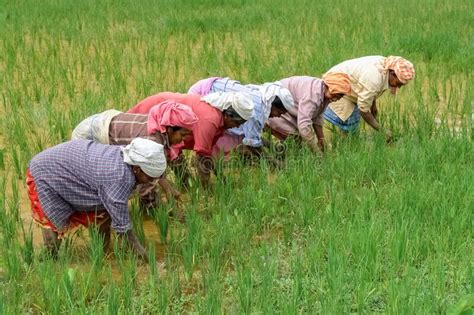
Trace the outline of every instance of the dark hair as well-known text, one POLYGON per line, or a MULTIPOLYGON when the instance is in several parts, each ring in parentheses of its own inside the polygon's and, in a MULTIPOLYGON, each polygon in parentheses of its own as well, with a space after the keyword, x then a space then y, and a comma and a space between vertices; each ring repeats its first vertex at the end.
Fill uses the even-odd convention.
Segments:
POLYGON ((245 119, 240 116, 231 106, 230 108, 226 109, 223 113, 230 117, 232 119, 236 120, 245 121, 245 119))
POLYGON ((274 106, 279 109, 284 111, 288 111, 287 110, 283 104, 281 100, 278 96, 275 96, 275 98, 272 102, 272 107, 274 106))
POLYGON ((179 131, 182 127, 176 126, 167 126, 171 128, 173 132, 179 131))

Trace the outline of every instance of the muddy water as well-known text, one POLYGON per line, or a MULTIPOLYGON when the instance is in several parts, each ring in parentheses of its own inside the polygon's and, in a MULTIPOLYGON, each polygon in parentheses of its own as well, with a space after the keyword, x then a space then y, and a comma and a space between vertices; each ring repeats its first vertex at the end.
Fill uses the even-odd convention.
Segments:
MULTIPOLYGON (((78 233, 72 233, 67 236, 72 240, 73 251, 77 256, 71 259, 70 269, 74 270, 78 274, 87 274, 91 268, 90 264, 89 251, 90 241, 87 229, 83 229, 78 233)), ((43 245, 41 229, 38 225, 34 223, 31 217, 31 213, 29 201, 26 191, 26 186, 23 181, 18 181, 19 195, 19 206, 21 218, 26 231, 31 226, 34 247, 38 253, 43 245)), ((165 261, 166 245, 161 243, 159 230, 151 219, 145 219, 143 223, 146 241, 154 243, 157 262, 157 270, 162 277, 166 272, 162 265, 165 261)), ((113 253, 113 246, 111 245, 109 252, 106 256, 104 264, 106 269, 110 268, 112 278, 117 281, 121 281, 123 277, 123 271, 113 253)), ((137 280, 142 281, 147 280, 149 273, 149 265, 141 262, 136 265, 136 272, 137 280)), ((104 275, 99 281, 104 282, 109 282, 108 277, 104 275)), ((6 189, 11 197, 11 187, 6 189)), ((23 242, 22 237, 19 236, 20 241, 23 242)))
MULTIPOLYGON (((33 243, 36 248, 41 248, 43 244, 42 238, 41 229, 32 219, 31 215, 30 204, 24 180, 17 180, 19 200, 18 203, 20 217, 24 225, 25 231, 28 231, 31 225, 31 230, 33 237, 33 243)), ((144 219, 143 226, 147 242, 153 242, 155 245, 155 251, 157 259, 160 262, 164 261, 166 246, 160 241, 160 233, 152 219, 144 219)), ((89 245, 89 238, 87 230, 83 229, 81 233, 67 236, 73 238, 73 246, 78 249, 78 252, 86 252, 89 245)), ((12 181, 7 181, 6 190, 7 199, 11 198, 12 194, 12 189, 9 183, 12 181)), ((110 254, 108 260, 115 260, 114 256, 110 254)), ((22 237, 20 234, 19 238, 22 242, 22 237)))

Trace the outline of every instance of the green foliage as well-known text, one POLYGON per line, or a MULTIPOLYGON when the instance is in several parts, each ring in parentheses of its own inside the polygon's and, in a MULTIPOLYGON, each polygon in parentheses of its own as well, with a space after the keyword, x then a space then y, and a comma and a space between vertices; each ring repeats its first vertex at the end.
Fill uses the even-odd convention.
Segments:
POLYGON ((1 1, 0 22, 0 239, 0 314, 41 313, 246 313, 321 314, 382 312, 395 314, 472 313, 474 174, 472 65, 474 61, 473 2, 467 0, 375 1, 245 0, 41 1, 1 1), (193 185, 185 197, 186 223, 168 219, 165 205, 151 213, 159 231, 152 240, 141 222, 145 218, 134 203, 131 215, 140 239, 149 245, 149 254, 167 265, 163 275, 156 266, 143 266, 113 241, 113 254, 104 253, 99 235, 91 230, 85 240, 88 249, 81 249, 82 234, 65 240, 57 261, 39 256, 40 238, 31 222, 23 180, 28 162, 35 153, 68 139, 73 128, 85 117, 110 108, 126 110, 148 95, 167 90, 184 92, 197 80, 213 75, 226 76, 252 83, 274 81, 293 75, 319 76, 333 65, 349 58, 375 55, 402 55, 416 64, 416 80, 402 89, 396 98, 386 94, 380 98, 380 123, 392 129, 399 140, 387 147, 383 138, 364 129, 347 139, 335 139, 334 148, 321 159, 293 142, 288 143, 284 168, 273 170, 263 161, 250 167, 238 158, 222 165, 222 174, 214 178, 213 194, 193 185))

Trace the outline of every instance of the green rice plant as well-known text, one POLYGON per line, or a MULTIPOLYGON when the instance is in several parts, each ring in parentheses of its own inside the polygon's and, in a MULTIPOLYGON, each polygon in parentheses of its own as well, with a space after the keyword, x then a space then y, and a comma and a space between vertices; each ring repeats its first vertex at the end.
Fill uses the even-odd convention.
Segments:
MULTIPOLYGON (((0 241, 6 254, 0 256, 0 313, 147 313, 362 313, 425 314, 470 311, 462 299, 472 291, 472 261, 473 155, 471 66, 472 60, 472 1, 458 0, 446 2, 435 0, 368 3, 336 0, 330 5, 302 0, 226 1, 215 0, 138 2, 97 3, 91 0, 35 3, 30 0, 4 3, 0 15, 0 126, 0 173, 0 241), (31 156, 70 137, 73 127, 87 116, 111 108, 126 110, 149 95, 168 90, 185 92, 194 81, 211 76, 228 76, 246 83, 270 82, 294 75, 320 76, 329 68, 342 61, 363 55, 402 55, 416 64, 416 77, 394 97, 387 92, 378 101, 381 125, 391 129, 398 140, 388 147, 383 137, 361 126, 356 134, 345 138, 335 137, 333 149, 320 160, 295 141, 289 141, 282 169, 267 168, 266 162, 252 166, 242 163, 222 163, 223 176, 213 176, 214 191, 208 192, 193 182, 183 205, 191 220, 182 225, 168 219, 166 211, 153 213, 166 251, 167 274, 157 283, 156 271, 131 265, 137 263, 114 244, 115 256, 103 261, 101 275, 92 270, 101 252, 83 252, 80 234, 63 241, 57 262, 35 260, 24 192, 17 186, 16 196, 9 178, 22 178, 31 156), (111 276, 108 265, 119 265, 119 280, 111 276), (76 270, 73 283, 67 270, 76 270)), ((140 230, 142 218, 132 209, 133 222, 140 230)))
POLYGON ((97 274, 101 273, 103 266, 105 252, 104 251, 104 239, 95 226, 89 226, 88 230, 90 237, 90 253, 92 266, 91 267, 91 273, 89 274, 97 273, 97 274))
POLYGON ((108 286, 107 305, 107 314, 118 314, 118 313, 120 309, 120 299, 119 301, 120 295, 119 290, 114 283, 115 282, 110 282, 112 283, 108 286))
POLYGON ((5 270, 7 278, 13 280, 18 279, 22 274, 23 269, 22 268, 22 264, 20 258, 19 260, 18 251, 18 247, 16 246, 12 246, 5 251, 5 259, 4 257, 6 270, 5 270))
MULTIPOLYGON (((114 244, 114 253, 117 260, 118 266, 120 272, 121 278, 121 290, 120 299, 126 312, 133 308, 133 292, 136 285, 137 269, 137 261, 134 254, 127 250, 122 242, 116 241, 114 244)), ((116 298, 108 296, 111 298, 116 298)))
POLYGON ((11 180, 11 198, 7 202, 6 206, 0 217, 0 221, 2 225, 2 236, 5 250, 6 250, 5 255, 6 270, 8 278, 15 279, 21 275, 22 265, 19 257, 20 253, 20 244, 15 242, 18 229, 18 223, 20 222, 19 215, 19 207, 18 202, 19 198, 18 193, 18 186, 16 180, 11 180))
POLYGON ((31 266, 34 260, 34 250, 33 239, 32 224, 30 224, 28 230, 25 230, 25 224, 21 225, 23 240, 23 244, 19 247, 21 247, 21 253, 24 263, 31 266))
POLYGON ((151 291, 156 291, 157 289, 157 285, 160 281, 159 276, 158 264, 156 254, 156 250, 154 242, 149 242, 148 245, 149 268, 149 286, 151 291))
POLYGON ((113 249, 115 257, 117 260, 118 264, 122 267, 123 263, 124 264, 127 257, 126 254, 127 254, 126 249, 125 247, 124 249, 124 243, 123 245, 117 237, 113 243, 113 249))
POLYGON ((155 224, 159 229, 160 235, 160 241, 165 244, 167 243, 167 238, 169 227, 169 213, 165 206, 161 205, 157 208, 154 208, 152 213, 152 217, 155 224))
POLYGON ((0 148, 0 170, 5 171, 5 153, 3 148, 0 148))
POLYGON ((69 268, 70 269, 66 269, 63 275, 61 283, 63 284, 65 298, 68 304, 70 310, 74 309, 75 299, 75 285, 76 275, 75 277, 76 270, 69 268))
POLYGON ((19 153, 18 153, 16 148, 15 147, 11 147, 10 149, 12 164, 16 174, 19 177, 17 178, 22 178, 21 174, 23 173, 24 167, 24 160, 23 162, 19 153))
POLYGON ((474 305, 474 294, 469 294, 460 298, 458 302, 450 308, 448 314, 459 314, 464 315, 471 314, 473 313, 474 305))
POLYGON ((0 293, 0 313, 2 314, 6 314, 6 304, 3 292, 1 295, 0 293))
POLYGON ((136 289, 136 276, 137 278, 136 261, 134 256, 130 255, 126 262, 121 266, 121 272, 123 277, 122 280, 123 288, 122 286, 123 294, 123 303, 125 311, 133 310, 134 304, 133 298, 134 292, 135 287, 136 289))
POLYGON ((203 291, 205 294, 200 301, 198 308, 198 313, 215 314, 220 314, 222 311, 222 287, 221 283, 219 279, 219 271, 214 269, 210 269, 205 271, 203 275, 203 291))
POLYGON ((63 298, 61 294, 61 286, 57 286, 60 281, 56 281, 56 275, 54 271, 54 261, 50 260, 44 260, 38 267, 38 272, 43 276, 40 276, 40 292, 42 299, 40 307, 43 311, 53 314, 60 314, 63 298))
POLYGON ((187 213, 186 223, 187 229, 187 234, 185 239, 181 246, 181 253, 183 260, 184 267, 187 275, 188 279, 191 279, 193 275, 194 269, 197 263, 197 259, 201 253, 200 249, 201 237, 203 226, 199 217, 194 209, 190 209, 187 213))
POLYGON ((239 266, 237 273, 237 283, 238 287, 237 288, 238 294, 239 306, 241 313, 250 313, 252 309, 252 288, 253 284, 251 271, 249 266, 239 266))
MULTIPOLYGON (((277 247, 268 245, 264 243, 249 256, 249 269, 253 264, 255 269, 251 269, 250 278, 252 285, 251 287, 247 287, 251 293, 250 297, 255 306, 249 310, 259 311, 263 313, 274 312, 277 299, 275 295, 278 275, 277 247)), ((249 283, 247 277, 247 285, 249 283)))
POLYGON ((143 245, 145 242, 145 235, 143 225, 143 216, 141 211, 139 208, 137 203, 133 202, 132 201, 132 205, 130 211, 129 211, 133 227, 134 232, 139 240, 143 245))

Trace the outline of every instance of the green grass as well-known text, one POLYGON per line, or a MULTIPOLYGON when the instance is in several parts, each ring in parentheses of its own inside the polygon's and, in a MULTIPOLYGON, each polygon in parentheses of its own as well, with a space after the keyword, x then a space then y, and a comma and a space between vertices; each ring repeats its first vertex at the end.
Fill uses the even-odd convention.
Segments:
POLYGON ((159 1, 0 1, 0 247, 0 314, 37 313, 200 313, 321 314, 362 313, 417 314, 472 313, 474 285, 473 244, 474 174, 472 65, 474 61, 473 2, 468 0, 334 1, 231 0, 159 1), (345 59, 374 54, 404 56, 416 65, 417 79, 402 89, 396 98, 384 94, 380 101, 381 121, 398 135, 398 141, 388 147, 380 136, 367 132, 339 142, 322 160, 290 142, 284 169, 272 170, 265 163, 245 168, 238 160, 225 168, 225 178, 215 178, 213 195, 193 186, 184 204, 189 220, 183 224, 165 218, 166 205, 151 215, 159 230, 152 239, 138 222, 142 219, 134 206, 133 219, 148 244, 150 254, 166 264, 167 272, 161 275, 155 266, 144 266, 115 247, 111 257, 104 256, 97 235, 79 234, 62 246, 59 261, 41 260, 37 228, 31 223, 24 179, 27 163, 35 153, 67 139, 77 123, 89 115, 110 108, 126 110, 145 97, 164 90, 184 92, 198 79, 219 74, 252 83, 278 80, 293 75, 319 76, 332 66, 345 59), (156 252, 155 243, 163 244, 164 252, 156 252))

